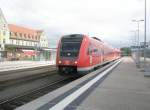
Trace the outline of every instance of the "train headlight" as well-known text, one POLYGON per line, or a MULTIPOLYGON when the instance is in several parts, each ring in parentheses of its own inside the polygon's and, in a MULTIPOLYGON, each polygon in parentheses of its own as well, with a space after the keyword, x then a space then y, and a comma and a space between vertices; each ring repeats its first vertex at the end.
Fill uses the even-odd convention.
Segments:
POLYGON ((60 64, 61 64, 61 61, 57 62, 60 64))
POLYGON ((77 64, 77 61, 73 62, 76 64, 77 64))

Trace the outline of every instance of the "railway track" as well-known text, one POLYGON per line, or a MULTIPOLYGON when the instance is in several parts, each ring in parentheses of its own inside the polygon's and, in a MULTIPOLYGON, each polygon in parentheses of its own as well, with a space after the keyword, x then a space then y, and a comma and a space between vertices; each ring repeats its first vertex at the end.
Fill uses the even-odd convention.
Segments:
MULTIPOLYGON (((74 77, 68 76, 69 77, 65 77, 58 79, 60 80, 54 81, 41 87, 39 87, 33 90, 33 89, 29 91, 22 93, 21 94, 10 98, 5 98, 7 99, 0 100, 0 110, 12 110, 31 101, 44 95, 58 88, 63 86, 63 85, 67 84, 72 81, 78 78, 74 77)), ((111 62, 107 63, 106 63, 101 66, 101 67, 105 66, 111 62)))
POLYGON ((69 78, 64 78, 60 80, 54 82, 46 85, 40 88, 30 91, 26 92, 23 94, 13 97, 9 98, 10 99, 5 99, 0 101, 0 110, 12 110, 31 101, 50 92, 58 88, 63 86, 63 85, 67 84, 72 81, 76 79, 75 77, 67 77, 69 78))
POLYGON ((40 73, 42 74, 37 74, 30 76, 20 78, 12 79, 4 81, 0 81, 0 90, 1 90, 7 87, 18 84, 26 82, 32 80, 37 79, 43 77, 49 76, 55 74, 56 74, 56 70, 53 70, 49 72, 40 73))
POLYGON ((4 73, 0 72, 0 90, 2 90, 9 86, 16 85, 14 84, 21 83, 32 80, 42 77, 50 75, 56 73, 56 68, 53 64, 51 67, 47 66, 33 68, 19 69, 12 71, 8 71, 4 72, 6 71, 2 72, 4 73))

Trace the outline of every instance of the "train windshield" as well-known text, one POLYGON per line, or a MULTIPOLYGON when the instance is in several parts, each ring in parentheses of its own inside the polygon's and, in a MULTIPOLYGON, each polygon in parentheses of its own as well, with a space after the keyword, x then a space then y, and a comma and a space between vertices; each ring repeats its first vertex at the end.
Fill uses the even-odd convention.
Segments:
POLYGON ((64 42, 62 45, 62 49, 61 47, 62 51, 73 51, 75 52, 79 51, 81 43, 80 45, 80 42, 64 42))
POLYGON ((83 35, 70 35, 68 36, 64 36, 61 41, 61 43, 60 56, 65 57, 77 57, 79 53, 80 48, 83 37, 83 35))

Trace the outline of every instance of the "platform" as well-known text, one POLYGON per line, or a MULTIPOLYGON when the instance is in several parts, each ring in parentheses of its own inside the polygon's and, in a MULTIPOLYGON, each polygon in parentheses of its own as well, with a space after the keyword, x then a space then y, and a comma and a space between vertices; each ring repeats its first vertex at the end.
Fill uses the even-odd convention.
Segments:
MULTIPOLYGON (((124 58, 122 63, 104 80, 104 82, 97 87, 96 88, 92 93, 88 95, 84 101, 77 107, 77 110, 83 110, 87 109, 96 110, 150 110, 150 78, 148 78, 144 77, 144 73, 140 72, 140 70, 136 68, 136 66, 131 58, 124 58)), ((76 106, 74 105, 69 105, 72 106, 76 106)))
MULTIPOLYGON (((117 110, 150 110, 150 78, 144 77, 144 73, 140 72, 140 71, 136 66, 132 59, 129 57, 125 57, 119 65, 114 70, 110 70, 113 71, 107 75, 107 77, 97 81, 97 82, 84 92, 82 91, 84 90, 78 90, 81 89, 85 89, 85 87, 78 87, 82 85, 79 82, 83 81, 83 79, 88 79, 85 77, 92 77, 92 75, 89 75, 82 78, 77 81, 74 82, 55 91, 33 101, 21 107, 17 108, 17 110, 24 110, 28 109, 33 110, 56 110, 60 108, 59 110, 62 108, 65 110, 117 110), (77 95, 73 94, 76 92, 77 93, 83 92, 81 95, 77 95), (74 92, 71 91, 76 88, 77 90, 74 92)), ((88 85, 92 83, 90 83, 86 82, 88 85)))
POLYGON ((20 69, 31 68, 42 66, 53 65, 55 64, 55 61, 7 61, 3 62, 0 62, 0 74, 3 74, 4 71, 8 71, 20 69))
POLYGON ((42 75, 44 73, 56 70, 55 66, 55 62, 53 61, 7 61, 5 62, 0 62, 0 88, 7 83, 14 80, 20 80, 24 79, 28 77, 36 76, 40 76, 40 74, 42 75))

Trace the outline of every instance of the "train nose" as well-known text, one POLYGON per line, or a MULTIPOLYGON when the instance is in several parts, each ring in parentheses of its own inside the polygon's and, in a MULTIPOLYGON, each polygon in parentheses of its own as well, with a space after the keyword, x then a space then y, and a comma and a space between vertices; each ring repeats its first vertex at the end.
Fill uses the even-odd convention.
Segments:
POLYGON ((57 63, 61 64, 63 62, 60 61, 57 63))
POLYGON ((78 62, 79 61, 73 60, 61 60, 57 62, 61 65, 64 65, 77 66, 78 62))
POLYGON ((73 63, 77 64, 79 62, 76 61, 73 63))
POLYGON ((64 63, 66 65, 70 65, 71 63, 71 61, 67 60, 65 60, 64 63))

